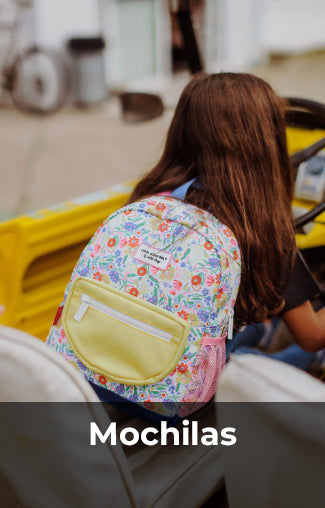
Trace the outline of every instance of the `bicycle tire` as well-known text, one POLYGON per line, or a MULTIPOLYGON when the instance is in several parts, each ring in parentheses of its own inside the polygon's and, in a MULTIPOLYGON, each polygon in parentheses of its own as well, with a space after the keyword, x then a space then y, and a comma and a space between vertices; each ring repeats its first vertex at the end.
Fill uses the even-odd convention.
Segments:
POLYGON ((41 115, 51 114, 59 110, 65 102, 68 92, 68 78, 67 71, 63 62, 54 52, 36 46, 28 49, 18 56, 12 66, 13 78, 10 92, 13 102, 21 111, 41 115))

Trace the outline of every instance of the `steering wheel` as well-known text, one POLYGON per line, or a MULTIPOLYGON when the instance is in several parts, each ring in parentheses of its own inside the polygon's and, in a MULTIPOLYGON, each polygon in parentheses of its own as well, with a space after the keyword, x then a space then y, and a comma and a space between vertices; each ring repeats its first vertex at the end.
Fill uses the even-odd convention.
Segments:
MULTIPOLYGON (((321 103, 312 100, 300 98, 292 98, 285 98, 288 105, 286 112, 286 122, 288 126, 299 127, 310 129, 321 129, 325 130, 325 105, 321 103)), ((325 148, 325 137, 315 143, 291 156, 291 162, 293 169, 297 169, 302 162, 306 161, 318 153, 321 149, 325 148)), ((321 213, 325 210, 325 198, 323 200, 308 212, 295 219, 294 224, 296 229, 300 228, 313 220, 321 213)))

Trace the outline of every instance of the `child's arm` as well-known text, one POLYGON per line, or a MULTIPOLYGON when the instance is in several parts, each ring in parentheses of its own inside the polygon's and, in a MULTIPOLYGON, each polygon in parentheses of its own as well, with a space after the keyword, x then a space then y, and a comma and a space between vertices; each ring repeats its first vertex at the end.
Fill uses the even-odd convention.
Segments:
POLYGON ((308 352, 315 352, 321 349, 325 348, 325 307, 317 312, 315 312, 309 300, 304 302, 304 303, 282 314, 282 318, 298 345, 308 352))

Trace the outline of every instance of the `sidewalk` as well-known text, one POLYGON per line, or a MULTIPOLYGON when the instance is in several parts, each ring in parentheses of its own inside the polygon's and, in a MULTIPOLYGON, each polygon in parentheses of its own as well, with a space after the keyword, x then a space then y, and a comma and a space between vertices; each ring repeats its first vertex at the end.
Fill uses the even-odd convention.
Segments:
POLYGON ((0 219, 19 214, 118 183, 139 176, 153 165, 162 149, 166 131, 171 117, 170 113, 155 121, 134 125, 125 124, 121 121, 117 105, 113 99, 105 105, 91 110, 81 111, 70 108, 63 110, 54 116, 39 118, 23 114, 13 109, 1 109, 0 114, 0 149, 2 156, 0 202, 0 219))
MULTIPOLYGON (((2 156, 0 198, 0 220, 77 196, 137 177, 152 167, 159 157, 163 148, 165 135, 172 116, 169 110, 161 118, 141 124, 125 124, 121 119, 117 99, 113 98, 103 106, 85 111, 67 108, 53 116, 41 118, 30 116, 13 109, 3 107, 0 111, 0 148, 2 156)), ((268 81, 280 95, 302 96, 325 102, 325 51, 314 54, 274 60, 268 65, 258 67, 255 72, 268 81)), ((170 92, 163 97, 166 104, 176 104, 180 92, 189 77, 186 73, 176 79, 170 92)))

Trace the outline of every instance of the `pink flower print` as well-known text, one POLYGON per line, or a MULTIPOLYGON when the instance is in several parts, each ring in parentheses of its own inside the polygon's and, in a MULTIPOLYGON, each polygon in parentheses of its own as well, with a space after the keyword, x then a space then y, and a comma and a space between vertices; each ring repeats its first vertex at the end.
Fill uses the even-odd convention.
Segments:
POLYGON ((128 244, 132 247, 137 247, 139 244, 139 239, 134 236, 129 239, 128 244))
POLYGON ((206 282, 207 286, 211 286, 215 281, 214 277, 212 275, 208 275, 206 278, 206 282))
POLYGON ((150 271, 153 275, 157 273, 159 269, 156 267, 151 266, 150 269, 150 271))
POLYGON ((148 205, 152 205, 152 206, 156 205, 156 201, 150 200, 152 201, 148 201, 147 203, 148 205))
POLYGON ((115 238, 110 238, 107 243, 108 248, 113 248, 115 246, 116 242, 115 238))
POLYGON ((161 232, 166 232, 168 230, 169 226, 167 223, 163 223, 159 225, 158 230, 161 232))
POLYGON ((173 283, 173 287, 176 291, 180 291, 182 287, 182 283, 180 281, 176 280, 174 280, 173 283))
POLYGON ((177 313, 179 317, 185 320, 188 320, 188 313, 187 313, 183 310, 181 311, 180 311, 177 313))
POLYGON ((96 254, 99 252, 100 248, 100 244, 95 244, 93 248, 93 250, 90 254, 91 257, 93 258, 95 255, 96 254))
POLYGON ((192 277, 191 282, 193 290, 198 291, 202 290, 201 289, 201 277, 198 275, 192 277))
POLYGON ((194 277, 192 277, 191 281, 193 285, 194 286, 198 286, 196 285, 201 284, 201 277, 198 275, 194 275, 194 277))
POLYGON ((166 209, 166 205, 163 203, 159 203, 155 206, 156 210, 160 211, 164 211, 166 209))
POLYGON ((213 249, 213 245, 210 243, 212 242, 206 241, 204 245, 204 247, 208 250, 209 250, 213 249))
POLYGON ((188 365, 183 363, 180 363, 177 367, 177 372, 184 374, 185 373, 188 371, 188 365))
POLYGON ((97 272, 93 274, 93 279, 100 281, 102 281, 102 275, 98 270, 97 272))
POLYGON ((127 239, 125 238, 121 238, 119 242, 119 246, 122 248, 124 248, 127 244, 127 239))
POLYGON ((128 285, 127 287, 126 285, 125 291, 133 296, 137 297, 138 295, 138 289, 132 286, 128 285))
POLYGON ((223 290, 222 288, 218 288, 217 292, 216 293, 216 297, 217 299, 221 298, 221 297, 223 294, 223 290))

